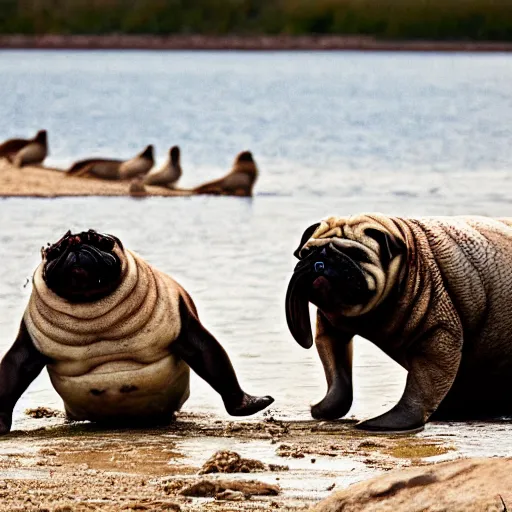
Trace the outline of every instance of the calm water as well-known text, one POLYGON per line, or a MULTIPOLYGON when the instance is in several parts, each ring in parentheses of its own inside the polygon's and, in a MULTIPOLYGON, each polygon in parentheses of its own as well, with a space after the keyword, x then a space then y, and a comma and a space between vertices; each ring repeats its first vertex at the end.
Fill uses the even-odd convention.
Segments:
MULTIPOLYGON (((251 393, 271 393, 276 399, 274 410, 289 418, 308 418, 310 404, 322 398, 325 388, 321 365, 315 352, 301 349, 287 331, 284 312, 285 289, 294 264, 293 252, 305 227, 329 214, 345 214, 371 210, 401 214, 460 214, 511 215, 512 179, 512 56, 498 55, 330 53, 0 52, 1 138, 28 135, 43 127, 49 129, 50 165, 66 166, 76 159, 95 154, 129 156, 153 142, 162 161, 170 144, 180 144, 183 153, 184 185, 192 185, 226 172, 237 151, 251 149, 262 172, 253 200, 233 198, 91 198, 44 200, 7 199, 0 202, 2 264, 0 268, 0 353, 11 344, 30 293, 30 285, 24 286, 39 260, 39 248, 48 241, 53 242, 66 231, 93 228, 117 234, 126 245, 181 282, 196 300, 202 320, 229 351, 244 387, 251 393)), ((368 342, 358 338, 355 357, 355 404, 350 414, 362 418, 382 412, 400 398, 406 373, 368 342)), ((40 425, 22 415, 25 407, 43 405, 62 408, 45 372, 33 384, 16 407, 15 429, 40 425)), ((225 418, 219 397, 194 376, 191 397, 184 410, 210 412, 225 418)), ((496 442, 492 436, 484 447, 480 428, 469 427, 460 435, 471 453, 487 452, 496 442)), ((510 441, 500 444, 501 452, 512 453, 510 441)), ((507 427, 502 439, 511 438, 507 427)))

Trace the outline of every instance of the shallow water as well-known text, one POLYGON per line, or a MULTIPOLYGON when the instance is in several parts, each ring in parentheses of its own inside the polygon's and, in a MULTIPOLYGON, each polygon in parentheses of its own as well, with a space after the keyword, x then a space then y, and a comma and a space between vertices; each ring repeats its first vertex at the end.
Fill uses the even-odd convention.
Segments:
MULTIPOLYGON (((406 215, 457 214, 511 215, 512 170, 512 55, 352 53, 28 52, 0 52, 1 89, 7 101, 0 102, 1 138, 28 135, 45 126, 49 131, 51 153, 47 164, 65 167, 75 159, 95 155, 130 156, 149 143, 156 144, 159 161, 172 143, 182 146, 185 187, 226 172, 237 151, 252 149, 261 171, 253 200, 233 198, 87 198, 50 200, 8 199, 0 201, 2 265, 0 269, 0 352, 13 342, 31 287, 25 285, 39 259, 39 248, 67 231, 93 228, 115 234, 154 265, 173 275, 194 297, 204 324, 217 336, 231 356, 244 387, 251 393, 272 394, 276 400, 273 410, 284 418, 309 418, 309 404, 321 399, 326 388, 316 352, 300 349, 287 331, 284 313, 284 294, 294 263, 292 254, 305 227, 329 214, 345 214, 372 210, 406 215)), ((396 402, 404 388, 405 372, 367 341, 358 338, 355 351, 355 399, 351 415, 361 418, 378 414, 396 402)), ((464 453, 512 454, 509 425, 446 425, 429 425, 429 433, 456 433, 456 443, 464 453)), ((45 372, 35 381, 17 405, 14 428, 30 428, 41 424, 22 415, 25 408, 41 405, 62 408, 45 372)), ((194 376, 191 397, 184 409, 226 417, 219 396, 194 376)))

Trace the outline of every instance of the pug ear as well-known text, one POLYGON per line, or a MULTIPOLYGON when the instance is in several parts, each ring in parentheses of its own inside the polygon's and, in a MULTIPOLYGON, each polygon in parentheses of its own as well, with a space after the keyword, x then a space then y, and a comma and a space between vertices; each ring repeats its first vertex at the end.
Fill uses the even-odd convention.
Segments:
POLYGON ((299 245, 297 249, 293 253, 296 258, 300 259, 299 254, 300 251, 304 245, 311 237, 316 230, 320 225, 320 223, 316 223, 305 230, 303 234, 299 245))
POLYGON ((387 268, 392 259, 396 256, 403 253, 405 249, 404 243, 389 233, 372 228, 364 230, 365 235, 366 235, 377 241, 380 247, 380 257, 383 268, 387 268))
POLYGON ((115 236, 110 234, 107 234, 105 235, 113 239, 117 244, 122 251, 124 251, 124 247, 121 241, 118 237, 115 236))

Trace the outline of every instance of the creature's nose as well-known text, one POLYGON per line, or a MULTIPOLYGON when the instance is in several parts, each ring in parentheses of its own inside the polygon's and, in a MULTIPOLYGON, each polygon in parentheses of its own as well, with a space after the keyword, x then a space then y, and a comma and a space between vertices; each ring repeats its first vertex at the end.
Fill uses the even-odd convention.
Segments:
POLYGON ((324 263, 320 261, 318 261, 314 263, 314 271, 317 273, 323 273, 323 272, 325 268, 324 263))

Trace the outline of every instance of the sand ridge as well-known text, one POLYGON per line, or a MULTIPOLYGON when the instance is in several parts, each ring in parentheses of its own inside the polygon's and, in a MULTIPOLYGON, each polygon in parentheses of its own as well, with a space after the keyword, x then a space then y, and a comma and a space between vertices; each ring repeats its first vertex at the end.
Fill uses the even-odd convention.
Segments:
MULTIPOLYGON (((6 159, 0 159, 0 197, 43 197, 48 198, 70 196, 129 196, 130 181, 111 181, 71 176, 67 176, 64 171, 45 167, 26 166, 22 168, 18 168, 9 163, 6 159)), ((140 197, 157 196, 192 196, 192 191, 173 189, 157 186, 145 186, 147 194, 140 197)))

